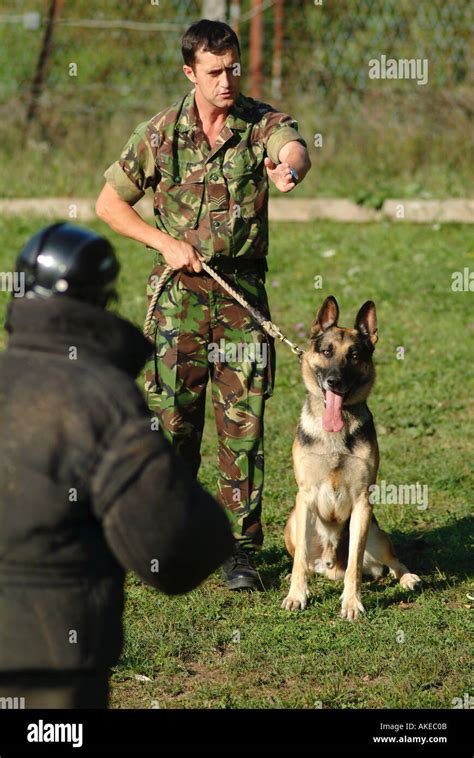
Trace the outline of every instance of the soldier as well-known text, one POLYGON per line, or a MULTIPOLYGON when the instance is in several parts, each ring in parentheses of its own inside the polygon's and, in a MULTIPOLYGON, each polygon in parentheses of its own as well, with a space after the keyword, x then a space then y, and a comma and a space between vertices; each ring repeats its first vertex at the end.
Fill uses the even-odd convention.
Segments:
POLYGON ((115 295, 118 264, 112 246, 97 234, 66 224, 54 224, 35 235, 18 258, 16 270, 24 280, 24 296, 11 298, 7 315, 8 347, 0 356, 0 702, 12 704, 21 697, 25 708, 103 708, 107 706, 109 669, 117 663, 122 647, 122 626, 124 569, 132 570, 147 583, 169 594, 186 592, 200 584, 233 550, 233 539, 228 519, 222 508, 186 472, 155 424, 135 379, 154 347, 135 326, 104 308, 115 295))
POLYGON ((167 263, 174 271, 160 295, 154 318, 155 355, 146 369, 146 389, 149 407, 157 414, 166 436, 196 476, 199 468, 207 381, 212 379, 212 395, 218 438, 218 497, 231 515, 236 542, 233 556, 224 565, 224 575, 230 589, 256 588, 258 576, 251 559, 251 550, 263 545, 261 517, 264 472, 263 427, 265 400, 273 394, 275 363, 274 345, 246 310, 200 267, 203 259, 241 292, 247 300, 270 317, 264 283, 268 245, 268 177, 283 194, 292 190, 310 168, 306 145, 291 117, 240 93, 240 50, 238 38, 228 25, 215 21, 202 20, 188 28, 182 40, 183 72, 195 87, 182 98, 136 128, 119 158, 104 174, 106 183, 96 203, 97 214, 113 229, 156 250, 155 265, 149 277, 148 298, 167 263), (132 208, 149 187, 153 190, 156 229, 144 221, 132 208))

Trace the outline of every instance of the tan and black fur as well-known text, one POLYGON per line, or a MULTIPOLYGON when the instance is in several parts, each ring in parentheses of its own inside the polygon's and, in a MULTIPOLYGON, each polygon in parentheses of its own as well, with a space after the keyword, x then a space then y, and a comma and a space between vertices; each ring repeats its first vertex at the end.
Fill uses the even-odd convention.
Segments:
POLYGON ((325 300, 312 327, 310 348, 303 354, 302 375, 308 393, 302 411, 293 447, 294 471, 299 490, 284 532, 286 547, 294 559, 289 592, 282 605, 287 610, 305 609, 308 597, 307 576, 318 572, 334 579, 344 579, 341 616, 352 620, 365 611, 360 598, 362 573, 378 578, 386 565, 404 588, 413 589, 422 581, 397 559, 387 534, 380 529, 369 501, 369 487, 376 482, 379 454, 373 418, 366 401, 376 378, 372 355, 378 338, 375 304, 368 300, 358 312, 353 329, 338 327, 339 307, 334 297, 329 296, 325 300), (326 431, 323 426, 326 391, 342 396, 342 418, 344 425, 340 431, 326 431))

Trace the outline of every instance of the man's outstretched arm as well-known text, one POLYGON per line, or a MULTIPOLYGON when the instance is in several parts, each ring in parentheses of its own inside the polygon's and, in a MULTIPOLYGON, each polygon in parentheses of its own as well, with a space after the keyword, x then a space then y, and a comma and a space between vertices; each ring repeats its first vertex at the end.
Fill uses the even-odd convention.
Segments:
POLYGON ((311 162, 306 148, 299 141, 292 141, 285 144, 279 151, 279 157, 280 163, 288 163, 290 167, 294 168, 297 171, 299 178, 300 183, 311 168, 311 162))
POLYGON ((306 148, 298 141, 294 140, 286 143, 279 151, 279 163, 275 164, 269 157, 265 158, 265 163, 269 177, 278 189, 282 192, 287 192, 293 189, 296 185, 290 171, 290 167, 298 173, 298 183, 301 182, 311 168, 311 162, 306 148))

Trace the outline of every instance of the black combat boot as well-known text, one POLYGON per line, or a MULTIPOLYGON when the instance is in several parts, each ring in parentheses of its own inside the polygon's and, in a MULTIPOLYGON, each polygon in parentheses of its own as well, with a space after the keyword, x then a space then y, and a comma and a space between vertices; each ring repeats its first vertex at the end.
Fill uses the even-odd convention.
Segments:
POLYGON ((256 589, 260 587, 260 581, 256 570, 251 561, 250 551, 242 547, 238 541, 236 541, 233 554, 226 560, 222 566, 222 572, 227 584, 228 588, 233 590, 248 589, 256 589))

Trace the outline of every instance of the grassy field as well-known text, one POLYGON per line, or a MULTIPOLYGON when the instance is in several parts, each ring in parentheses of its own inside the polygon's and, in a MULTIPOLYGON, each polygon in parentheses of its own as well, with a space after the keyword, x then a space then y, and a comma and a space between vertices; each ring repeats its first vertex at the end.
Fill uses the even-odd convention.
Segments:
MULTIPOLYGON (((126 645, 113 677, 112 708, 452 708, 452 699, 473 691, 467 675, 470 657, 469 596, 474 594, 469 579, 469 553, 472 543, 474 416, 472 408, 474 333, 473 293, 451 291, 452 272, 474 267, 472 229, 458 225, 340 225, 316 222, 304 224, 279 223, 272 226, 268 290, 274 321, 294 340, 304 345, 314 315, 325 295, 334 293, 340 304, 342 325, 351 327, 358 307, 369 297, 377 303, 380 338, 375 353, 378 377, 369 405, 375 417, 381 453, 380 479, 388 483, 429 485, 429 505, 424 511, 415 505, 378 505, 375 510, 382 527, 388 530, 403 561, 424 580, 421 592, 405 593, 391 577, 363 584, 363 598, 367 615, 353 624, 339 618, 341 585, 317 577, 310 582, 312 596, 307 611, 293 615, 280 609, 291 564, 284 547, 282 531, 296 492, 291 465, 291 443, 304 395, 297 359, 283 346, 278 345, 276 388, 266 410, 266 483, 264 495, 265 544, 256 560, 267 592, 238 594, 227 591, 218 573, 188 596, 166 598, 130 575, 127 582, 126 645), (323 276, 323 288, 314 289, 314 276, 323 276), (399 347, 404 347, 404 360, 396 358, 399 347)), ((152 263, 148 253, 138 245, 110 234, 122 261, 120 312, 141 327, 145 311, 145 280, 152 263)), ((18 249, 42 222, 14 219, 0 221, 1 270, 10 270, 18 249)), ((216 440, 209 407, 200 480, 213 492, 216 478, 216 440)), ((4 308, 8 295, 0 292, 4 308)), ((99 222, 91 226, 105 232, 99 222)))

